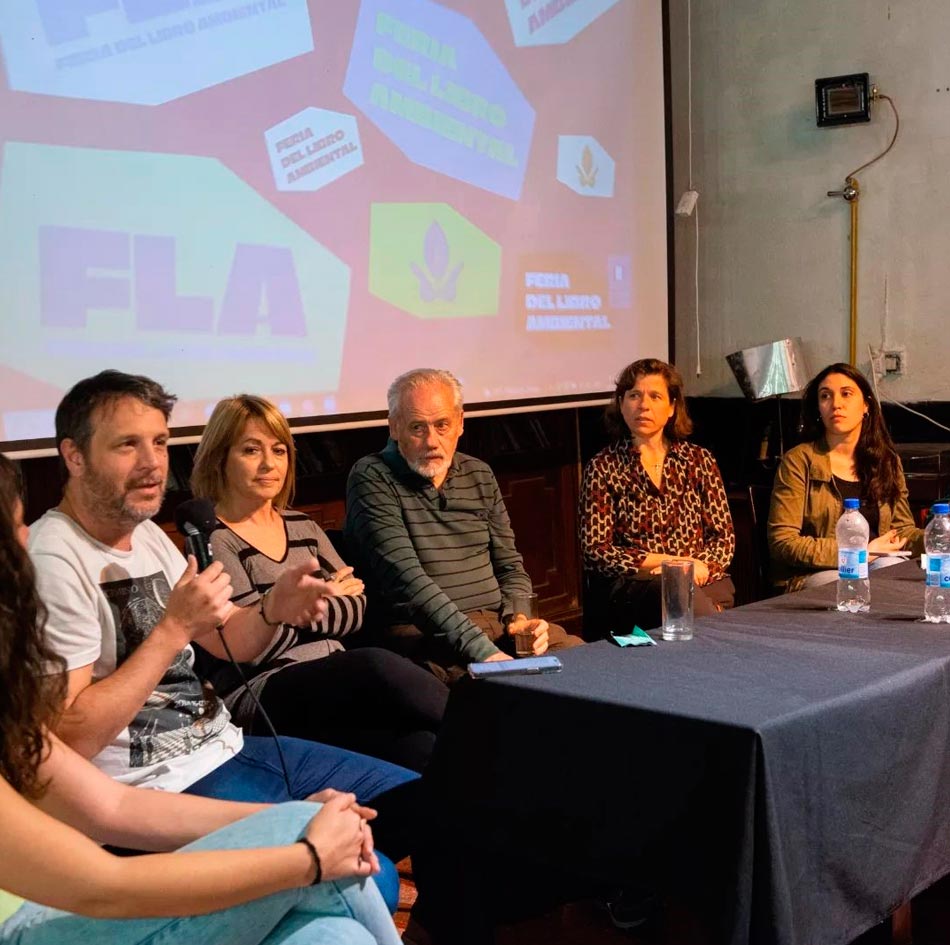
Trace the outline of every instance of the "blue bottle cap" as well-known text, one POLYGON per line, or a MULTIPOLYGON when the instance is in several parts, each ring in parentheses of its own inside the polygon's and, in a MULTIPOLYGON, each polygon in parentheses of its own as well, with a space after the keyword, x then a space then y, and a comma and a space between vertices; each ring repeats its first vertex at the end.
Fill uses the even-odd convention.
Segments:
POLYGON ((933 514, 950 514, 950 503, 938 503, 940 502, 934 504, 932 508, 933 514))
POLYGON ((844 506, 845 510, 856 510, 860 508, 860 500, 857 498, 846 498, 844 501, 844 506))

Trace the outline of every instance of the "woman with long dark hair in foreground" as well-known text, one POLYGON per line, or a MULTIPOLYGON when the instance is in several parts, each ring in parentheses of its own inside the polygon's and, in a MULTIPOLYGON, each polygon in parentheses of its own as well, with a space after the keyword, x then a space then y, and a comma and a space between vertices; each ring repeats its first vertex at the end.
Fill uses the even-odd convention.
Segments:
POLYGON ((773 582, 789 591, 831 582, 837 579, 836 525, 846 497, 858 498, 870 528, 869 553, 875 556, 871 569, 901 560, 890 554, 910 545, 915 552, 922 550, 923 531, 916 527, 908 504, 908 492, 899 458, 887 430, 878 400, 865 376, 848 364, 834 363, 822 370, 807 386, 802 402, 803 443, 786 452, 776 473, 769 514, 768 534, 773 582))
POLYGON ((0 910, 24 900, 10 915, 0 911, 0 942, 22 945, 84 945, 89 942, 122 945, 172 939, 194 945, 226 942, 230 945, 372 945, 398 945, 398 934, 371 877, 379 868, 366 822, 375 812, 356 804, 354 795, 328 791, 319 795, 322 805, 300 802, 273 806, 233 803, 126 786, 109 778, 54 737, 49 730, 63 697, 64 679, 59 661, 42 641, 43 607, 36 594, 32 569, 24 547, 23 509, 14 464, 0 455, 0 701, 0 890, 6 890, 0 910), (181 852, 117 858, 98 846, 100 842, 163 852, 187 845, 181 852))

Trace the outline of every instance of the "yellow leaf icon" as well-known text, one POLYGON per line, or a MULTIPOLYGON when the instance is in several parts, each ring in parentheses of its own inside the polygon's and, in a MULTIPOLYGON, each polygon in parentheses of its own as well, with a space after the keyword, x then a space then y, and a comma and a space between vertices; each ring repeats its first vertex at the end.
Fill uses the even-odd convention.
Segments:
POLYGON ((589 145, 585 145, 582 152, 580 165, 577 168, 580 186, 592 188, 596 185, 596 180, 599 169, 595 167, 593 155, 589 145))

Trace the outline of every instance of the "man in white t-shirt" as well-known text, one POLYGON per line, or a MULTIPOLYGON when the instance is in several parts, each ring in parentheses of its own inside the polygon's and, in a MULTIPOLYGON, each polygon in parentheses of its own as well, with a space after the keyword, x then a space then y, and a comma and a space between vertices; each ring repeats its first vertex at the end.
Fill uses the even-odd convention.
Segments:
POLYGON ((236 755, 242 749, 242 736, 194 673, 191 641, 204 624, 225 615, 210 596, 222 582, 211 570, 196 576, 167 537, 151 520, 135 526, 130 548, 116 548, 94 537, 66 512, 56 509, 48 511, 31 529, 30 549, 37 571, 39 587, 48 615, 46 629, 48 642, 67 661, 70 697, 58 732, 74 748, 115 779, 131 784, 180 791, 236 755))
POLYGON ((234 608, 229 579, 218 562, 199 573, 193 557, 186 562, 164 532, 150 520, 161 506, 168 470, 168 419, 175 399, 151 379, 106 370, 75 385, 65 396, 56 413, 56 440, 68 476, 61 504, 31 526, 29 545, 46 614, 48 642, 67 660, 68 692, 57 735, 111 776, 130 784, 237 800, 273 801, 301 799, 327 787, 354 792, 361 803, 371 802, 381 811, 375 827, 381 849, 399 858, 405 851, 406 820, 415 803, 416 774, 385 762, 302 739, 280 738, 283 758, 274 738, 244 737, 231 723, 223 703, 194 673, 192 641, 227 659, 218 626, 237 661, 251 661, 269 644, 277 622, 302 623, 323 614, 326 585, 312 576, 318 561, 284 571, 258 608, 234 608))

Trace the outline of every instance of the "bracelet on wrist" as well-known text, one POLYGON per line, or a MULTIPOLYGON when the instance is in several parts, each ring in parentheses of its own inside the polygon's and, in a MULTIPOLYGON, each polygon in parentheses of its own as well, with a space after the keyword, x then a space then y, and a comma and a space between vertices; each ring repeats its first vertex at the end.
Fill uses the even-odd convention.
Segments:
POLYGON ((310 885, 316 885, 320 883, 322 878, 322 865, 319 854, 314 845, 307 837, 302 837, 295 842, 305 845, 311 856, 314 868, 314 878, 310 885))
POLYGON ((272 587, 266 590, 261 596, 259 600, 259 613, 262 619, 267 626, 275 628, 281 625, 281 621, 277 621, 275 622, 268 619, 265 612, 265 604, 271 592, 272 587))

